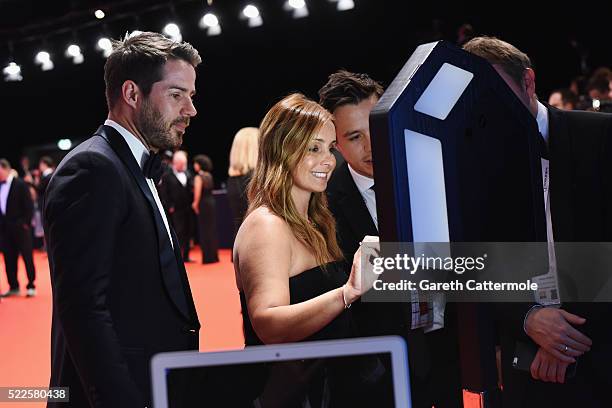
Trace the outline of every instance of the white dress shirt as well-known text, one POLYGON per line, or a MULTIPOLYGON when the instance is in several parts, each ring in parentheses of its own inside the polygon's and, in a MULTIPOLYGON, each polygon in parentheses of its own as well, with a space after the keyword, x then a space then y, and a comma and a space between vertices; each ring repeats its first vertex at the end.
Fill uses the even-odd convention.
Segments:
MULTIPOLYGON (((130 149, 136 161, 142 169, 149 155, 149 153, 143 143, 130 132, 120 125, 112 120, 107 119, 104 124, 113 128, 124 138, 130 149)), ((170 242, 173 248, 174 248, 173 242, 171 236, 169 224, 155 184, 153 180, 149 178, 145 178, 153 196, 164 223, 168 236, 170 242)))
POLYGON ((364 201, 376 228, 378 228, 375 191, 371 189, 374 185, 374 179, 358 174, 349 164, 348 168, 357 188, 361 195, 364 201))
POLYGON ((2 214, 6 214, 8 195, 12 184, 13 178, 13 174, 9 175, 5 183, 3 183, 0 187, 0 210, 2 214))
POLYGON ((187 184, 187 176, 185 172, 178 172, 175 170, 173 170, 174 173, 176 177, 183 187, 185 187, 187 184))

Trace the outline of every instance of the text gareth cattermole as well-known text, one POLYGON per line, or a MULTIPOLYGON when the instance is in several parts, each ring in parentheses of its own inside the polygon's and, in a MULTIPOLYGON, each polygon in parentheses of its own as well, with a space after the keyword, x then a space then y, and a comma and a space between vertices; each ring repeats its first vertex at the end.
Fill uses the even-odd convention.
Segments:
POLYGON ((418 269, 427 270, 451 270, 458 274, 463 274, 464 272, 473 270, 482 271, 485 267, 484 259, 488 256, 485 254, 481 257, 427 257, 423 255, 419 257, 413 257, 406 254, 396 254, 395 257, 374 257, 372 262, 373 266, 373 272, 378 275, 382 274, 385 270, 403 270, 408 272, 412 275, 416 273, 418 269))

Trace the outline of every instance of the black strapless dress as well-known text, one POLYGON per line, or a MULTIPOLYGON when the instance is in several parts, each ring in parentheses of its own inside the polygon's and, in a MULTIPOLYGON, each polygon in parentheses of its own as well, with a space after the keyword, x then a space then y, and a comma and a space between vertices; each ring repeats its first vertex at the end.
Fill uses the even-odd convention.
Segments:
MULTIPOLYGON (((312 268, 292 277, 289 279, 290 295, 290 304, 297 304, 308 300, 335 289, 346 283, 347 275, 337 262, 325 264, 325 268, 319 266, 312 268)), ((352 323, 351 310, 345 310, 320 331, 301 341, 325 340, 355 337, 354 327, 352 323)), ((243 293, 240 291, 240 298, 242 313, 245 342, 245 346, 262 345, 263 343, 256 334, 252 326, 248 313, 246 299, 243 293)))

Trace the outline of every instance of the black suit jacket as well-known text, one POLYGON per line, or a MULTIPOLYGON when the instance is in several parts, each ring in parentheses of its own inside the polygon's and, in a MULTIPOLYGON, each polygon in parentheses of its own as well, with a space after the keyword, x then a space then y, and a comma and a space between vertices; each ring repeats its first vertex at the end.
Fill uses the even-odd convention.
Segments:
POLYGON ((49 174, 41 177, 37 188, 38 199, 39 209, 42 210, 42 208, 43 198, 47 187, 52 176, 52 173, 49 174))
POLYGON ((70 404, 62 406, 87 407, 142 407, 150 403, 149 361, 154 354, 166 351, 198 349, 199 324, 176 237, 172 233, 175 251, 173 251, 154 199, 141 170, 124 139, 111 127, 101 126, 95 135, 77 147, 60 163, 49 184, 45 197, 43 214, 53 292, 53 308, 51 386, 70 386, 70 404))
POLYGON ((15 239, 15 234, 19 234, 26 230, 23 226, 30 226, 33 214, 33 201, 29 189, 29 184, 18 178, 13 178, 7 199, 5 215, 0 212, 0 249, 3 249, 3 240, 8 239, 15 239))
POLYGON ((193 199, 193 176, 188 172, 186 172, 187 180, 186 186, 182 185, 172 170, 171 169, 163 175, 159 188, 160 197, 167 211, 171 208, 173 208, 175 214, 182 216, 190 216, 191 212, 191 206, 193 199))
POLYGON ((352 262, 353 256, 365 235, 378 235, 378 231, 365 204, 364 200, 355 183, 350 173, 347 162, 345 162, 336 169, 330 180, 326 191, 328 200, 329 207, 333 214, 336 220, 337 235, 340 247, 348 263, 352 262))
MULTIPOLYGON (((555 242, 612 242, 612 150, 612 115, 608 114, 579 111, 562 111, 547 105, 549 117, 550 208, 555 242)), ((577 328, 593 340, 592 350, 579 359, 577 374, 580 382, 599 382, 598 387, 612 387, 612 378, 607 371, 612 364, 612 332, 609 326, 609 317, 612 313, 612 305, 608 303, 563 303, 563 309, 587 318, 586 324, 577 328)), ((572 386, 546 384, 532 379, 529 373, 519 372, 511 368, 514 347, 516 341, 532 341, 523 333, 523 320, 526 310, 517 307, 513 316, 507 316, 502 325, 502 354, 505 388, 504 397, 506 406, 523 406, 524 402, 534 398, 535 393, 543 391, 550 404, 555 404, 550 398, 559 398, 559 404, 571 403, 564 392, 572 386)), ((559 272, 569 267, 572 274, 586 274, 586 265, 568 265, 558 264, 559 272)), ((589 395, 583 395, 582 402, 589 405, 589 395)))
MULTIPOLYGON (((378 231, 364 201, 349 171, 348 165, 345 161, 335 171, 330 180, 326 191, 329 207, 336 220, 338 241, 345 258, 347 271, 349 271, 355 253, 365 235, 378 235, 378 231)), ((357 301, 353 306, 353 313, 360 336, 400 335, 406 340, 409 345, 411 375, 422 378, 427 376, 431 367, 422 330, 410 330, 410 323, 411 310, 409 303, 369 303, 357 301)))

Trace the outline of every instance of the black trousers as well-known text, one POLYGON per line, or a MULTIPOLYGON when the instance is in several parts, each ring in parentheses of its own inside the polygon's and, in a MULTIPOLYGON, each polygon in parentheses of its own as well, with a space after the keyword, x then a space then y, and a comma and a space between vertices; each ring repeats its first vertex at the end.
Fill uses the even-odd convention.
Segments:
POLYGON ((191 208, 176 210, 170 216, 170 220, 175 231, 181 249, 181 253, 185 261, 189 258, 190 241, 191 233, 191 208))
POLYGON ((18 262, 18 257, 20 253, 25 264, 28 281, 27 289, 35 288, 34 282, 35 280, 35 269, 33 259, 33 242, 31 228, 21 225, 9 225, 2 229, 2 250, 4 254, 5 267, 8 282, 11 290, 19 290, 19 284, 17 276, 18 262))

